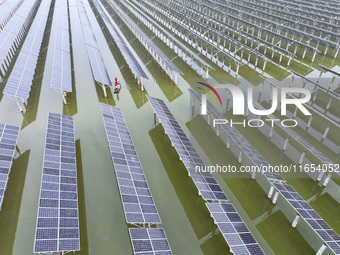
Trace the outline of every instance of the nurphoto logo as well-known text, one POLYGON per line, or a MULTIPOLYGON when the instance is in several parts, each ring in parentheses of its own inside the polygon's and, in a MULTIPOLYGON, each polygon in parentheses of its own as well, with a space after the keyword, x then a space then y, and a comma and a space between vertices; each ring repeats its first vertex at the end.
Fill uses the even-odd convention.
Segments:
MULTIPOLYGON (((278 107, 280 97, 281 111, 282 116, 287 116, 287 105, 295 105, 305 116, 310 116, 311 114, 303 104, 307 103, 311 98, 311 92, 304 88, 296 88, 284 87, 280 89, 280 96, 276 87, 272 88, 272 101, 270 109, 257 109, 254 105, 253 96, 253 88, 248 88, 246 96, 244 93, 239 87, 229 84, 218 84, 213 87, 209 84, 198 82, 200 84, 208 88, 208 89, 196 87, 207 93, 201 93, 201 115, 207 115, 207 94, 210 96, 216 105, 216 101, 209 89, 216 95, 222 107, 222 101, 220 96, 216 90, 219 89, 228 89, 232 95, 233 101, 233 115, 246 115, 245 105, 247 102, 247 110, 257 116, 267 116, 275 112, 278 107), (288 98, 287 95, 291 93, 300 94, 300 98, 288 98)), ((237 124, 240 125, 252 127, 260 127, 264 125, 265 121, 271 123, 272 127, 275 121, 281 121, 281 124, 285 127, 294 127, 298 125, 297 121, 294 119, 287 119, 281 120, 272 118, 263 120, 259 119, 251 119, 247 121, 245 119, 241 122, 233 122, 232 118, 229 121, 225 119, 213 119, 213 126, 229 123, 232 126, 237 124)))

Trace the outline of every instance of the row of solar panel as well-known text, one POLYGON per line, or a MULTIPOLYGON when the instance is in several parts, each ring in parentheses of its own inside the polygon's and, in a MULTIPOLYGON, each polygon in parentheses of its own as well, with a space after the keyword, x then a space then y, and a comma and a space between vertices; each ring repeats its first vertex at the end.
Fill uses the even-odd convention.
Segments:
MULTIPOLYGON (((231 125, 223 124, 224 125, 219 125, 227 134, 239 147, 247 156, 252 161, 254 165, 261 166, 268 166, 269 164, 247 140, 233 127, 231 125)), ((212 115, 216 119, 225 119, 225 117, 207 100, 207 112, 212 115)), ((270 180, 286 181, 280 174, 275 172, 266 171, 262 173, 270 180)), ((189 89, 190 94, 201 104, 201 94, 191 89, 189 89)))
MULTIPOLYGON (((101 104, 101 108, 106 132, 114 165, 127 223, 147 223, 154 224, 161 223, 161 221, 155 205, 136 151, 134 146, 121 110, 117 108, 105 104, 101 104)), ((164 230, 160 228, 129 228, 134 254, 139 255, 172 255, 172 253, 167 239, 164 230)))
POLYGON ((135 76, 146 79, 148 79, 147 75, 146 74, 143 69, 138 62, 135 57, 130 50, 125 41, 115 27, 111 22, 111 21, 97 0, 93 1, 95 5, 100 16, 103 20, 112 37, 115 41, 124 58, 135 76))
POLYGON ((211 215, 229 246, 231 251, 233 254, 252 255, 264 255, 264 253, 243 221, 232 204, 206 203, 206 205, 211 215))
POLYGON ((72 86, 71 65, 71 58, 70 53, 63 50, 59 49, 56 48, 54 52, 53 65, 51 83, 51 87, 52 87, 60 91, 63 91, 72 92, 72 86))
POLYGON ((29 32, 23 45, 14 67, 3 92, 4 94, 20 98, 27 100, 28 99, 31 87, 40 50, 41 44, 42 42, 47 21, 47 17, 46 13, 50 7, 51 1, 43 1, 40 6, 36 15, 36 17, 32 24, 29 32))
POLYGON ((219 185, 211 173, 207 172, 203 172, 199 170, 196 170, 196 166, 205 166, 203 161, 192 144, 183 131, 180 126, 163 101, 153 97, 147 96, 153 108, 171 141, 192 178, 200 194, 204 200, 212 200, 227 201, 228 199, 219 185))
POLYGON ((56 252, 75 251, 80 249, 79 232, 78 205, 76 164, 75 143, 73 118, 68 116, 53 113, 49 113, 48 119, 45 148, 39 203, 34 252, 38 253, 45 252, 56 252))
POLYGON ((171 249, 164 231, 164 229, 160 228, 129 228, 130 238, 131 238, 134 254, 139 255, 172 255, 171 249))
MULTIPOLYGON (((231 204, 211 203, 206 203, 206 205, 224 237, 234 254, 246 255, 249 254, 259 255, 264 254, 261 248, 242 220, 240 216, 231 204)), ((185 161, 184 163, 188 170, 194 165, 202 166, 205 164, 187 137, 166 105, 162 100, 148 96, 147 96, 155 112, 169 137, 172 142, 179 140, 182 142, 184 148, 190 148, 190 153, 187 149, 185 156, 192 155, 196 156, 190 158, 191 164, 187 166, 185 161), (196 163, 194 163, 195 159, 198 159, 196 163)), ((224 201, 228 200, 226 196, 211 173, 203 173, 210 176, 199 176, 199 171, 197 175, 191 176, 201 193, 204 192, 205 185, 200 183, 209 184, 210 192, 206 191, 209 194, 201 197, 206 200, 215 200, 224 201)), ((176 149, 180 156, 183 157, 181 148, 180 151, 176 149)))
POLYGON ((88 55, 94 78, 100 84, 104 85, 113 86, 111 81, 103 59, 99 50, 98 45, 93 32, 92 27, 88 18, 86 10, 82 0, 78 0, 77 5, 78 3, 78 8, 84 37, 88 54, 88 55))
POLYGON ((68 8, 68 2, 59 0, 60 1, 56 1, 56 5, 54 13, 55 19, 56 29, 56 33, 54 53, 54 57, 52 65, 51 87, 61 92, 72 92, 72 83, 70 45, 69 23, 68 8))
POLYGON ((159 216, 150 191, 135 149, 123 116, 120 109, 107 105, 101 104, 104 122, 111 153, 114 165, 124 209, 127 223, 162 223, 159 216))
POLYGON ((23 0, 13 0, 11 1, 7 1, 1 5, 0 12, 0 32, 3 28, 14 14, 18 9, 23 2, 23 0))
POLYGON ((0 122, 0 208, 1 210, 5 190, 7 186, 8 178, 11 167, 17 141, 17 140, 19 133, 19 127, 9 125, 1 124, 0 122))
POLYGON ((21 52, 17 60, 14 68, 9 79, 3 92, 4 94, 25 99, 27 99, 29 96, 30 89, 34 75, 36 62, 37 62, 37 56, 32 55, 25 52, 21 52))
POLYGON ((320 237, 329 247, 336 254, 340 254, 340 237, 315 211, 295 190, 292 186, 284 184, 273 183, 273 185, 281 194, 291 205, 296 211, 310 226, 320 237))
POLYGON ((11 50, 18 47, 16 40, 18 38, 22 38, 21 32, 25 27, 25 26, 29 21, 31 17, 32 12, 32 8, 37 1, 33 0, 28 0, 23 3, 7 24, 1 32, 0 35, 0 49, 1 47, 0 56, 0 65, 2 65, 6 59, 11 54, 11 50))

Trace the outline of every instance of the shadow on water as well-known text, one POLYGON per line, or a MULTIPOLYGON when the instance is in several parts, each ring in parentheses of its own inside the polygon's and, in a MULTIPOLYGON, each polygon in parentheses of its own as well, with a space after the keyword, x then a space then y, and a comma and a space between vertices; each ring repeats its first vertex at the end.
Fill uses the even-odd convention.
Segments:
POLYGON ((197 189, 192 180, 188 177, 187 172, 183 164, 179 159, 178 155, 174 148, 171 147, 171 142, 164 133, 164 128, 160 125, 158 125, 149 131, 149 135, 156 149, 164 167, 171 182, 195 233, 196 233, 197 239, 204 242, 204 249, 202 249, 205 254, 215 254, 213 255, 224 254, 228 247, 225 242, 221 242, 220 237, 214 237, 214 233, 218 232, 217 227, 213 222, 206 207, 203 199, 197 195, 197 189))
POLYGON ((94 81, 94 84, 97 95, 99 102, 104 103, 113 106, 117 105, 116 104, 115 99, 112 93, 112 88, 108 86, 106 86, 106 89, 107 97, 104 97, 104 92, 101 86, 101 85, 98 84, 98 82, 94 81))
POLYGON ((9 175, 9 178, 7 188, 5 192, 3 204, 0 213, 0 239, 1 255, 13 255, 13 249, 16 232, 20 209, 22 197, 25 181, 28 163, 30 154, 30 150, 27 150, 13 161, 12 169, 9 175))
POLYGON ((81 253, 76 253, 78 254, 85 255, 89 254, 88 249, 89 251, 88 244, 87 219, 86 216, 85 195, 84 180, 82 162, 82 161, 80 141, 79 139, 75 141, 76 152, 77 172, 78 197, 79 214, 80 234, 80 247, 81 253))
POLYGON ((310 206, 311 206, 316 209, 320 216, 331 226, 333 230, 339 234, 340 234, 340 206, 339 202, 334 199, 329 193, 325 193, 320 196, 318 196, 310 202, 310 206))
POLYGON ((312 247, 308 244, 297 230, 291 227, 291 223, 289 221, 281 211, 276 211, 264 220, 259 223, 256 227, 260 232, 263 237, 267 240, 273 250, 277 255, 296 254, 316 254, 312 247))

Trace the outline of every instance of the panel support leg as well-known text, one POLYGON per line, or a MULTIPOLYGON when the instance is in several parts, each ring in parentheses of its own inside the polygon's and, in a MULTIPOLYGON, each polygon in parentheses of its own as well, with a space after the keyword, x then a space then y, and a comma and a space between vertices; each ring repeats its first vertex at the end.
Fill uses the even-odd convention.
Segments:
POLYGON ((301 216, 297 215, 296 216, 292 224, 292 227, 295 228, 296 228, 297 225, 299 221, 300 217, 301 216))
POLYGON ((324 187, 327 186, 327 185, 330 180, 332 176, 332 173, 329 173, 326 178, 323 184, 324 187))
POLYGON ((322 255, 325 250, 326 250, 327 246, 324 244, 322 244, 322 245, 317 252, 316 255, 322 255))

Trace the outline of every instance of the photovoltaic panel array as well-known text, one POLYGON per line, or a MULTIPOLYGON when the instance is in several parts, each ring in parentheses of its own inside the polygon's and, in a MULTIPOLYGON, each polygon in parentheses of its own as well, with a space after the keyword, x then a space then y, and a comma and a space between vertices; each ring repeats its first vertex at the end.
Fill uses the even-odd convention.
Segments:
POLYGON ((131 51, 130 50, 126 41, 120 34, 117 30, 115 26, 111 21, 109 17, 101 5, 97 0, 94 0, 93 2, 99 14, 98 16, 102 19, 110 33, 112 37, 115 41, 124 58, 129 66, 134 75, 141 78, 148 79, 147 75, 146 74, 131 51))
MULTIPOLYGON (((195 59, 204 66, 208 67, 206 68, 215 69, 212 67, 194 52, 190 49, 184 44, 180 42, 177 38, 170 33, 165 30, 157 23, 150 18, 145 13, 144 15, 144 11, 138 8, 139 6, 134 5, 134 3, 130 2, 125 2, 127 3, 121 2, 124 4, 128 4, 130 5, 125 5, 129 10, 131 12, 139 19, 138 14, 139 14, 144 18, 139 20, 142 20, 140 21, 146 20, 151 23, 154 27, 158 28, 164 34, 175 44, 176 44, 195 59)), ((178 48, 177 51, 178 53, 178 48)))
POLYGON ((160 228, 129 228, 130 237, 131 239, 134 252, 135 255, 172 255, 171 249, 164 231, 164 229, 160 228))
POLYGON ((37 220, 34 251, 36 253, 59 252, 76 251, 80 250, 77 184, 77 176, 76 159, 75 142, 73 118, 71 117, 54 113, 49 113, 44 158, 37 220))
POLYGON ((28 99, 34 77, 35 70, 40 51, 41 45, 43 38, 48 16, 49 9, 51 4, 51 0, 42 1, 38 11, 29 31, 13 69, 3 92, 4 94, 15 97, 15 98, 28 99))
POLYGON ((210 172, 196 171, 196 165, 200 169, 207 169, 203 161, 198 153, 166 105, 162 100, 149 96, 147 97, 166 132, 171 141, 193 180, 199 192, 199 193, 205 201, 212 200, 227 201, 228 199, 216 180, 210 172))
POLYGON ((25 32, 33 14, 39 1, 33 0, 25 0, 19 8, 3 29, 0 34, 0 66, 2 69, 3 73, 5 73, 16 51, 20 45, 23 38, 24 38, 25 32))
POLYGON ((54 16, 56 27, 56 35, 54 52, 54 56, 52 66, 51 87, 61 92, 72 92, 72 85, 71 66, 70 43, 69 27, 68 8, 68 1, 61 0, 57 0, 55 4, 54 16))
POLYGON ((182 73, 173 63, 153 42, 134 22, 130 17, 123 12, 117 4, 112 1, 110 1, 111 4, 115 9, 125 23, 129 26, 130 26, 133 31, 137 34, 139 38, 138 39, 144 41, 148 46, 148 47, 152 48, 153 52, 157 54, 158 56, 167 67, 170 71, 172 71, 176 73, 182 74, 182 73))
POLYGON ((107 136, 116 174, 127 223, 149 223, 156 224, 161 223, 160 218, 153 199, 146 179, 136 151, 123 116, 120 109, 112 106, 100 103, 102 112, 107 136))
POLYGON ((211 215, 229 246, 233 254, 238 255, 260 255, 265 254, 241 218, 232 204, 206 203, 206 205, 211 215))
MULTIPOLYGON (((233 127, 226 124, 222 124, 218 126, 220 126, 227 134, 240 148, 247 156, 252 161, 254 165, 259 166, 269 166, 269 164, 259 153, 237 130, 233 127)), ((214 105, 207 100, 207 112, 215 119, 225 119, 225 117, 213 106, 214 105)), ((279 173, 267 171, 263 171, 263 174, 270 180, 286 181, 279 173)), ((191 89, 189 89, 190 94, 201 104, 201 94, 191 89)))
POLYGON ((298 215, 300 215, 319 236, 330 249, 336 254, 340 254, 340 237, 315 211, 295 190, 292 186, 282 184, 274 183, 273 185, 290 204, 296 211, 298 215))
POLYGON ((8 22, 10 19, 18 9, 20 6, 24 1, 22 0, 10 0, 12 1, 3 2, 1 6, 0 4, 0 32, 8 22))
POLYGON ((86 10, 82 0, 78 0, 77 3, 78 8, 84 37, 87 50, 94 78, 98 82, 112 87, 112 83, 109 77, 108 72, 105 65, 98 46, 95 36, 93 32, 92 27, 88 18, 86 10))
POLYGON ((9 125, 1 124, 0 125, 0 210, 1 208, 4 196, 4 193, 7 186, 8 179, 9 173, 11 169, 12 161, 14 156, 17 140, 19 133, 19 127, 9 125))
MULTIPOLYGON (((274 125, 275 124, 288 134, 288 135, 294 139, 308 151, 312 153, 314 155, 323 163, 334 165, 335 165, 331 160, 317 149, 304 139, 296 133, 290 128, 282 125, 282 123, 277 121, 273 121, 274 125)), ((259 110, 264 109, 264 107, 258 103, 257 102, 253 102, 254 106, 259 110)), ((266 116, 273 120, 277 118, 272 114, 269 114, 266 116)))

